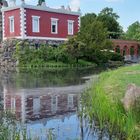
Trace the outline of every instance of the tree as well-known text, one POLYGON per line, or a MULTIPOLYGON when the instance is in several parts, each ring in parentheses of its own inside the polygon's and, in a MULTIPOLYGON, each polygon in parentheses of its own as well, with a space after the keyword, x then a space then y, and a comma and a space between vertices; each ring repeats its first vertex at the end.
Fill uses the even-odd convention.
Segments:
POLYGON ((78 62, 78 60, 83 57, 83 49, 85 48, 85 44, 81 41, 79 40, 77 35, 76 35, 72 37, 68 40, 67 45, 67 51, 71 58, 75 59, 76 61, 77 64, 78 62))
POLYGON ((113 8, 109 8, 107 7, 103 9, 99 14, 99 16, 104 16, 105 15, 114 19, 116 20, 120 17, 115 13, 113 12, 113 8))
POLYGON ((81 25, 80 30, 82 30, 88 25, 93 23, 96 19, 97 15, 94 13, 87 13, 89 14, 85 14, 85 15, 81 17, 81 25))
POLYGON ((84 55, 88 60, 93 61, 98 63, 98 57, 102 52, 102 51, 106 49, 107 50, 111 49, 112 48, 112 44, 107 38, 107 31, 105 27, 104 29, 103 23, 99 21, 95 20, 95 21, 88 25, 80 31, 79 35, 78 33, 79 40, 82 40, 85 45, 86 43, 86 47, 84 49, 84 55))
POLYGON ((129 26, 125 36, 127 38, 125 39, 134 40, 140 41, 140 22, 138 21, 135 22, 129 26))
POLYGON ((109 8, 107 7, 103 9, 98 15, 97 20, 102 22, 105 28, 107 28, 107 29, 109 36, 107 37, 111 38, 116 39, 120 37, 123 31, 122 28, 119 24, 117 20, 118 20, 119 16, 115 13, 114 13, 112 8, 109 8))

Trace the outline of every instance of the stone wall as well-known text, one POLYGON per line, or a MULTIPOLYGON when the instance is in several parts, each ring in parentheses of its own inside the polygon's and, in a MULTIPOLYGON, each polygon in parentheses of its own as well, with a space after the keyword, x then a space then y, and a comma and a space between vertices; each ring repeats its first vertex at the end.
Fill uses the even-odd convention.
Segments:
POLYGON ((24 46, 29 46, 31 49, 34 48, 38 49, 41 45, 52 45, 57 46, 65 42, 61 41, 51 41, 47 40, 49 41, 43 40, 28 40, 12 39, 8 39, 4 41, 3 41, 0 46, 0 67, 2 68, 6 68, 10 69, 14 68, 18 66, 18 62, 14 56, 16 49, 16 45, 17 43, 20 44, 20 45, 23 49, 24 46))
POLYGON ((16 40, 7 40, 3 42, 2 43, 0 47, 0 67, 6 68, 10 69, 17 66, 17 61, 14 57, 14 53, 16 48, 16 40))

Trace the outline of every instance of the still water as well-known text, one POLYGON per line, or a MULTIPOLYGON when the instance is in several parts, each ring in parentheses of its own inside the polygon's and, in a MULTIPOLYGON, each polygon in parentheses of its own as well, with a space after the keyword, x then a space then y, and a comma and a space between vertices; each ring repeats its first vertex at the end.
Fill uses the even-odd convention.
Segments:
MULTIPOLYGON (((90 129, 87 121, 78 115, 78 109, 80 105, 80 96, 82 92, 85 88, 90 77, 99 73, 100 71, 99 69, 89 68, 84 69, 70 69, 48 70, 36 70, 28 71, 26 70, 18 72, 1 72, 0 77, 0 86, 1 92, 0 97, 2 109, 9 110, 15 114, 17 120, 23 124, 27 129, 28 137, 31 137, 33 140, 37 138, 40 140, 47 140, 48 135, 53 135, 53 138, 57 140, 96 140, 100 139, 100 134, 99 136, 100 131, 98 129, 94 130, 90 129)), ((102 135, 102 139, 107 139, 107 134, 102 135)))

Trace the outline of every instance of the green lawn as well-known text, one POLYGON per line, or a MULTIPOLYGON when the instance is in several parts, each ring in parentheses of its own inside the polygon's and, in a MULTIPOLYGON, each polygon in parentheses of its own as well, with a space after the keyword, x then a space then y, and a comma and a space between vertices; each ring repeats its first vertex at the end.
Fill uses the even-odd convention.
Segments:
POLYGON ((134 83, 138 86, 140 86, 140 65, 133 65, 135 66, 123 67, 116 70, 109 70, 111 71, 101 73, 99 77, 100 83, 100 84, 106 92, 110 94, 110 95, 114 97, 115 96, 119 98, 123 97, 125 92, 128 85, 128 84, 133 83, 134 83))
POLYGON ((139 140, 140 138, 140 112, 135 112, 137 111, 132 110, 128 112, 125 111, 121 102, 121 100, 124 96, 127 87, 129 83, 134 83, 138 86, 140 86, 140 65, 132 65, 134 66, 124 67, 120 68, 116 70, 111 70, 104 72, 99 75, 99 79, 96 84, 94 83, 92 87, 85 93, 83 97, 83 101, 85 108, 85 113, 90 119, 91 120, 96 118, 99 123, 101 129, 102 129, 106 126, 108 127, 110 134, 115 135, 116 135, 117 139, 139 140))

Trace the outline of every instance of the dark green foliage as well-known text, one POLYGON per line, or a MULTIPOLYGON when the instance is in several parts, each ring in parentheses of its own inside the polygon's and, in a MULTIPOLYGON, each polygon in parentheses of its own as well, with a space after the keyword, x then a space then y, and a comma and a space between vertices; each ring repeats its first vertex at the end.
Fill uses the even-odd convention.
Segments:
POLYGON ((107 37, 111 38, 116 39, 120 37, 123 32, 122 27, 120 26, 118 21, 117 21, 119 17, 116 13, 114 13, 112 8, 109 8, 107 7, 103 9, 99 14, 97 18, 97 20, 102 22, 105 28, 107 28, 107 29, 109 36, 107 37))
POLYGON ((85 46, 82 50, 83 54, 82 52, 84 58, 89 61, 95 62, 97 64, 101 64, 106 63, 110 60, 116 60, 118 57, 118 61, 122 61, 123 59, 119 56, 117 54, 116 58, 111 58, 114 56, 111 56, 110 50, 113 50, 113 45, 111 41, 107 38, 117 38, 121 37, 122 32, 123 32, 117 20, 120 17, 115 13, 114 13, 112 8, 107 8, 109 7, 105 8, 97 15, 93 13, 86 14, 85 16, 81 17, 81 26, 79 34, 78 32, 78 37, 77 41, 79 40, 83 42, 85 45, 85 46))
POLYGON ((78 34, 78 38, 83 41, 84 44, 86 44, 86 47, 84 47, 83 52, 84 52, 83 54, 85 58, 89 61, 93 61, 98 64, 103 63, 107 61, 108 61, 108 59, 105 55, 104 50, 107 50, 107 53, 110 49, 114 49, 113 48, 112 42, 107 39, 107 32, 106 28, 103 27, 103 23, 99 21, 96 20, 94 21, 90 24, 89 24, 85 27, 81 29, 80 33, 78 34))
POLYGON ((114 13, 112 8, 109 8, 108 7, 104 8, 97 16, 95 13, 89 13, 82 17, 81 18, 81 30, 90 24, 92 24, 94 22, 96 21, 94 20, 102 22, 103 26, 103 27, 107 29, 108 36, 106 37, 116 39, 118 38, 122 38, 123 30, 118 21, 117 21, 119 17, 116 13, 114 13))
POLYGON ((110 53, 110 60, 115 61, 124 61, 124 58, 121 54, 117 53, 110 53))
POLYGON ((140 41, 140 22, 138 21, 135 22, 131 25, 129 26, 125 36, 125 39, 132 40, 140 41))
POLYGON ((84 54, 83 50, 86 48, 85 44, 79 40, 78 41, 78 36, 73 36, 75 37, 70 38, 66 44, 67 48, 67 53, 69 54, 70 58, 76 61, 77 64, 79 62, 77 61, 81 58, 83 58, 84 54))
POLYGON ((95 13, 87 13, 89 14, 85 14, 85 15, 81 17, 81 25, 80 30, 83 30, 87 25, 91 24, 95 21, 97 16, 96 15, 95 13))
POLYGON ((54 67, 59 67, 57 66, 65 67, 69 65, 78 66, 85 66, 94 65, 93 63, 82 60, 78 61, 80 59, 82 59, 82 55, 81 50, 82 46, 84 46, 81 42, 73 41, 75 40, 74 38, 76 37, 73 37, 65 44, 55 47, 50 46, 46 45, 39 45, 39 47, 37 50, 34 46, 32 47, 27 43, 28 44, 17 43, 15 52, 14 57, 18 60, 19 64, 18 66, 23 67, 49 67, 47 66, 54 67))
POLYGON ((20 64, 18 65, 23 66, 27 64, 32 64, 43 65, 45 62, 50 61, 54 61, 59 62, 57 61, 66 62, 67 60, 67 56, 66 56, 67 54, 64 46, 56 47, 56 48, 49 46, 45 45, 44 47, 43 45, 38 48, 39 49, 34 48, 30 48, 30 46, 24 46, 22 47, 21 45, 17 44, 16 49, 16 56, 18 59, 20 64))

